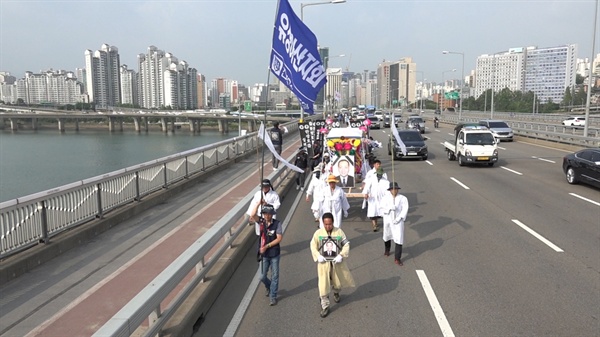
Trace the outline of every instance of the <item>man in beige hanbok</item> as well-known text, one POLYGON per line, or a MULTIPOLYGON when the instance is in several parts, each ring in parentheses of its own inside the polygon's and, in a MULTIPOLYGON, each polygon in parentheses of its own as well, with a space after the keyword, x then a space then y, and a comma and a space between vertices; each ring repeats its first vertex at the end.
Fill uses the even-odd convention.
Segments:
POLYGON ((310 247, 313 259, 317 264, 318 283, 319 295, 321 303, 321 311, 320 316, 324 317, 328 316, 330 303, 329 298, 329 293, 333 288, 333 298, 335 303, 340 303, 340 292, 343 287, 355 287, 354 280, 345 261, 349 257, 350 244, 344 232, 339 228, 334 228, 334 218, 332 213, 325 213, 322 217, 324 227, 316 230, 310 243, 310 247), (327 249, 332 241, 334 245, 333 249, 327 249))

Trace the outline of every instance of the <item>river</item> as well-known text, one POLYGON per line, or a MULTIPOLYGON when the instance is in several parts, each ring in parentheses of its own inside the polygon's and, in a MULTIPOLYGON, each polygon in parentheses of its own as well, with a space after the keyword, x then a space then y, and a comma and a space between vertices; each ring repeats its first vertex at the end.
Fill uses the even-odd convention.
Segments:
POLYGON ((164 133, 160 131, 154 131, 138 133, 134 131, 109 132, 105 129, 93 130, 67 131, 63 133, 53 130, 24 131, 12 132, 8 130, 0 130, 0 202, 10 200, 50 189, 80 180, 100 175, 127 167, 238 136, 237 130, 224 135, 216 130, 204 130, 200 133, 193 134, 186 130, 164 133))

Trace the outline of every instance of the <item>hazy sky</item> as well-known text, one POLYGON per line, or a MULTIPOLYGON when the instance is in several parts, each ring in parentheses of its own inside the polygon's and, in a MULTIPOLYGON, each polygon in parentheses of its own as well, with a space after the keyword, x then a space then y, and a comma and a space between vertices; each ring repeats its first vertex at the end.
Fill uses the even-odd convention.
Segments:
MULTIPOLYGON (((173 54, 180 60, 185 60, 209 81, 216 77, 234 79, 245 85, 267 82, 268 66, 277 0, 122 0, 0 0, 0 71, 7 71, 18 78, 23 77, 25 71, 37 72, 49 69, 72 70, 85 67, 84 54, 85 49, 97 50, 105 43, 118 47, 122 63, 137 71, 137 54, 146 53, 150 44, 173 54)), ((341 58, 330 58, 330 66, 347 68, 351 71, 375 70, 381 61, 411 57, 428 81, 441 81, 443 70, 458 69, 455 74, 445 73, 444 79, 460 78, 462 55, 442 55, 443 49, 465 53, 465 75, 474 69, 477 56, 504 51, 509 48, 526 46, 549 47, 570 44, 578 44, 578 58, 591 58, 596 0, 512 0, 348 0, 344 4, 304 6, 304 21, 317 36, 320 46, 330 47, 330 55, 346 54, 341 58)), ((323 0, 290 0, 291 5, 300 17, 301 3, 315 3, 323 0)), ((600 50, 600 33, 596 33, 595 53, 600 50)))

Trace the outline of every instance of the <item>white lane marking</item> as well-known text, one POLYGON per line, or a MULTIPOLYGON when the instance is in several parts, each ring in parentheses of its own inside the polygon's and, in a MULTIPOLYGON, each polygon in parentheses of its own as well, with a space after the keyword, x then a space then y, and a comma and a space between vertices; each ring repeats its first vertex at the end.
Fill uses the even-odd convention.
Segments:
POLYGON ((537 156, 532 156, 532 158, 547 162, 552 163, 557 163, 554 161, 542 158, 536 157, 537 156))
POLYGON ((518 175, 522 175, 523 174, 519 172, 505 167, 503 166, 501 166, 501 168, 516 174, 518 175))
POLYGON ((455 135, 454 133, 448 133, 448 135, 452 136, 456 136, 455 135))
POLYGON ((497 146, 497 148, 502 150, 506 150, 507 149, 503 147, 497 146))
POLYGON ((523 229, 528 232, 539 240, 541 241, 557 252, 564 252, 563 250, 533 230, 528 227, 518 220, 514 219, 512 219, 512 221, 523 229))
POLYGON ((425 273, 423 270, 416 270, 417 274, 430 305, 434 313, 436 319, 443 335, 443 336, 448 337, 455 336, 446 318, 442 308, 438 301, 425 273))
POLYGON ((453 177, 450 177, 452 180, 461 186, 465 189, 469 190, 470 188, 464 184, 462 183, 458 180, 453 177))
POLYGON ((431 161, 427 160, 426 159, 426 163, 427 163, 432 166, 433 166, 433 163, 431 161))
POLYGON ((597 202, 592 200, 576 194, 574 193, 570 193, 568 194, 578 198, 586 201, 596 205, 599 206, 600 206, 600 202, 597 202))

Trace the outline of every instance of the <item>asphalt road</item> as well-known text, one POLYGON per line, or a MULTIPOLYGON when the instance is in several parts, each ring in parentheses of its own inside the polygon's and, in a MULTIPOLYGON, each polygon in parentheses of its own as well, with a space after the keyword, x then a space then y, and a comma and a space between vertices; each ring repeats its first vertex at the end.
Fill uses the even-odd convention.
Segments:
POLYGON ((342 302, 332 305, 330 315, 322 320, 319 315, 316 269, 308 248, 315 226, 307 204, 302 197, 290 198, 299 205, 290 214, 282 245, 279 305, 270 307, 261 286, 255 295, 257 264, 250 253, 194 336, 221 336, 226 332, 241 336, 372 336, 395 335, 418 336, 600 336, 600 190, 588 186, 567 184, 561 168, 564 151, 518 141, 500 144, 500 161, 494 166, 459 167, 456 161, 447 161, 442 142, 451 137, 452 127, 442 125, 438 130, 427 129, 429 159, 392 161, 387 154, 388 129, 373 132, 374 137, 385 145, 376 153, 389 177, 395 177, 409 201, 410 209, 406 225, 402 267, 395 266, 392 257, 384 257, 381 232, 373 233, 359 199, 351 199, 352 208, 342 227, 351 241, 349 262, 357 287, 342 290, 342 302))

